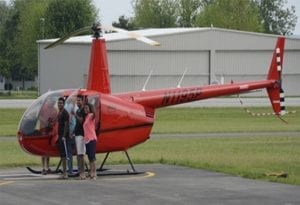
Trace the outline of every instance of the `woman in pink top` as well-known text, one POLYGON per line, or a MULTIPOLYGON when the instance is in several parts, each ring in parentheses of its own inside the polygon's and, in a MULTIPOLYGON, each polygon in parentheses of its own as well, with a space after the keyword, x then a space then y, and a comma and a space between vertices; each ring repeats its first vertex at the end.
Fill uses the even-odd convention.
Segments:
POLYGON ((90 166, 90 175, 91 179, 96 179, 96 144, 97 138, 95 128, 95 111, 92 105, 90 104, 86 104, 84 107, 84 111, 86 115, 85 120, 83 124, 84 134, 84 139, 86 146, 86 151, 88 158, 90 166))

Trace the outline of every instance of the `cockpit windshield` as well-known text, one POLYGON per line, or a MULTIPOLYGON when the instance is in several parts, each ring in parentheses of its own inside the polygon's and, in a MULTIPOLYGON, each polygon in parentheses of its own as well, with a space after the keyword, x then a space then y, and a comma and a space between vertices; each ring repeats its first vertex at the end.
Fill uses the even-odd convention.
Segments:
POLYGON ((67 96, 77 90, 65 90, 49 91, 35 100, 31 106, 27 109, 23 115, 22 119, 19 126, 19 132, 21 132, 23 136, 45 136, 51 134, 56 129, 54 129, 57 119, 58 110, 56 101, 57 102, 58 98, 67 96))

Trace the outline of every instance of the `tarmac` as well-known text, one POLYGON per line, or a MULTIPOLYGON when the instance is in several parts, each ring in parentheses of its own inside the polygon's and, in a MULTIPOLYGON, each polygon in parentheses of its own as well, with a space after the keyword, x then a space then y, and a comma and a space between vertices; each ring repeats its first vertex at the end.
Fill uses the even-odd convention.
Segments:
MULTIPOLYGON (((145 205, 162 204, 178 205, 187 204, 250 205, 256 204, 273 205, 293 205, 300 204, 300 186, 289 185, 248 179, 215 172, 169 165, 151 164, 149 165, 136 165, 136 169, 142 173, 135 175, 101 175, 95 180, 79 180, 75 178, 70 178, 67 180, 58 179, 58 175, 33 175, 24 169, 4 170, 0 170, 0 199, 1 205, 20 204, 27 205, 50 205, 57 204, 75 205, 79 204, 92 205, 98 204, 113 205, 117 204, 130 205, 141 204, 145 205)), ((125 170, 129 167, 128 166, 111 166, 112 169, 125 170)))

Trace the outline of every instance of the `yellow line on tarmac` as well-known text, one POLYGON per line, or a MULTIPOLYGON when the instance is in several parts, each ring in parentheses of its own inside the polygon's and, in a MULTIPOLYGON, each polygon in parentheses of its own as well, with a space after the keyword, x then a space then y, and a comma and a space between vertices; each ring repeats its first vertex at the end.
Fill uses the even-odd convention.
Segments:
POLYGON ((146 178, 155 176, 155 173, 151 172, 146 172, 147 175, 144 177, 146 178))
POLYGON ((5 185, 11 184, 15 182, 16 181, 6 181, 4 182, 0 182, 0 186, 5 185))
POLYGON ((118 178, 114 178, 106 179, 104 177, 104 180, 123 180, 136 179, 140 179, 147 178, 155 176, 155 173, 151 172, 146 172, 144 176, 135 176, 127 177, 123 178, 123 177, 118 178))

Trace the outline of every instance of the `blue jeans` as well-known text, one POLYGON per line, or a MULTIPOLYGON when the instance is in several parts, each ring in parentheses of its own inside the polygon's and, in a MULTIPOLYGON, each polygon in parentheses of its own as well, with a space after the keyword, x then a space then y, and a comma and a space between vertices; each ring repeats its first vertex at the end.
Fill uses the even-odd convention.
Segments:
POLYGON ((68 169, 68 173, 71 174, 73 173, 73 152, 75 143, 74 142, 74 138, 72 139, 67 140, 66 147, 67 145, 67 153, 68 157, 67 155, 68 158, 67 163, 68 169))

